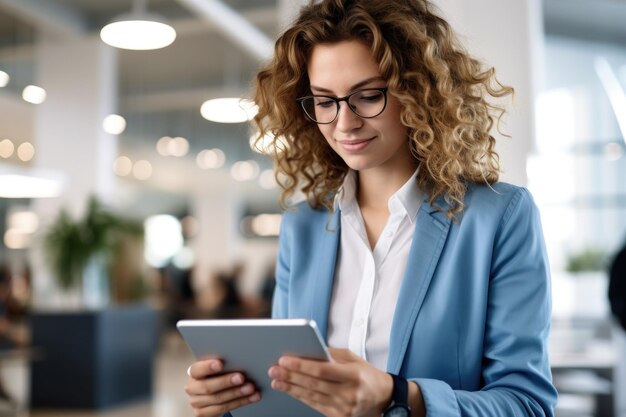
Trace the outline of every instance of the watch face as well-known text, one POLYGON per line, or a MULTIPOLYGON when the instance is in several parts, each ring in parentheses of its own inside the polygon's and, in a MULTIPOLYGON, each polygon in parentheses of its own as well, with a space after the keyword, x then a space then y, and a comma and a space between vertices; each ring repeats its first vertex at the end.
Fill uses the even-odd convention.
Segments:
POLYGON ((384 413, 384 417, 410 417, 410 410, 404 405, 395 405, 390 408, 384 413))

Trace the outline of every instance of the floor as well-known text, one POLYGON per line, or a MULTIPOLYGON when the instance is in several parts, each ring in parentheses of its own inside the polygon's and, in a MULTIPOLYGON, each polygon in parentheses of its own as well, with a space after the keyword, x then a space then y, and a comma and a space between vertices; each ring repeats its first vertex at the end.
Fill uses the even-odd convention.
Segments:
MULTIPOLYGON (((10 394, 22 405, 17 411, 0 401, 0 417, 180 417, 192 417, 193 414, 187 402, 187 398, 183 388, 187 378, 186 369, 193 361, 193 357, 177 332, 173 332, 163 339, 161 348, 156 361, 156 373, 153 400, 108 410, 104 412, 65 410, 42 410, 30 411, 23 405, 28 403, 27 399, 28 391, 28 373, 27 362, 22 359, 15 359, 3 360, 0 364, 0 377, 10 394)), ((598 416, 593 410, 594 406, 593 398, 589 396, 573 396, 562 393, 557 413, 557 417, 585 417, 598 416)))
POLYGON ((162 348, 157 357, 156 366, 156 376, 153 400, 112 409, 103 412, 64 410, 41 410, 31 411, 26 408, 28 391, 28 370, 25 361, 17 359, 3 362, 0 372, 6 388, 13 396, 21 406, 16 410, 11 408, 5 403, 0 403, 0 417, 8 416, 17 417, 157 417, 177 417, 194 416, 187 402, 187 398, 183 388, 187 378, 186 371, 193 358, 187 347, 177 335, 173 333, 164 339, 162 348))

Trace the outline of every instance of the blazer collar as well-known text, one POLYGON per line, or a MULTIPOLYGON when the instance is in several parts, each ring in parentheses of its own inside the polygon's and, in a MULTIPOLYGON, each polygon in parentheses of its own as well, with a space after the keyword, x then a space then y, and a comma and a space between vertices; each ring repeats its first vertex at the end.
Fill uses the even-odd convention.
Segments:
MULTIPOLYGON (((443 213, 434 209, 426 197, 423 201, 416 219, 414 239, 409 254, 407 265, 395 311, 392 325, 387 366, 388 371, 397 374, 400 370, 412 331, 443 249, 452 221, 443 213)), ((314 252, 319 253, 324 262, 317 262, 317 267, 310 278, 316 281, 310 313, 310 318, 316 321, 321 335, 327 342, 328 318, 340 238, 340 210, 336 210, 333 214, 328 215, 322 238, 314 252)), ((448 208, 442 198, 436 202, 444 211, 448 208)))
MULTIPOLYGON (((434 209, 426 197, 417 215, 414 238, 408 257, 407 264, 396 307, 392 324, 387 365, 387 370, 395 375, 399 373, 414 326, 438 262, 450 228, 451 220, 443 213, 434 209)), ((447 210, 447 204, 441 199, 436 202, 443 210, 447 210)))

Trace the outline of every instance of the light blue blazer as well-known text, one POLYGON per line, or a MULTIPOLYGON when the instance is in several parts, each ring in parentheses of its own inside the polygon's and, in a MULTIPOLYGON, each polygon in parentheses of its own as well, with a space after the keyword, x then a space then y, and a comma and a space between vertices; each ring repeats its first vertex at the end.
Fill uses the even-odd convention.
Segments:
MULTIPOLYGON (((466 208, 460 221, 454 222, 424 200, 417 216, 415 233, 391 328, 387 371, 397 373, 416 382, 421 387, 428 417, 466 416, 497 417, 526 416, 552 416, 558 395, 551 382, 547 342, 551 312, 549 269, 538 211, 528 190, 500 182, 492 187, 471 185, 465 197, 466 208)), ((276 277, 277 281, 273 303, 273 318, 314 318, 325 338, 340 236, 339 212, 315 211, 303 203, 284 214, 281 227, 276 277)))

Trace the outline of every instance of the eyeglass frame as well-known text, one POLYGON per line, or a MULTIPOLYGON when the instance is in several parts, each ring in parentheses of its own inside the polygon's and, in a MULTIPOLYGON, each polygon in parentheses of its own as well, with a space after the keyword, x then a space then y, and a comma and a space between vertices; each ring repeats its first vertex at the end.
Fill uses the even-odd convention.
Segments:
POLYGON ((300 105, 306 117, 313 122, 317 124, 330 124, 336 121, 339 115, 340 109, 340 102, 345 101, 349 110, 360 118, 367 119, 371 119, 376 117, 383 113, 388 103, 387 96, 388 87, 380 87, 376 88, 372 87, 373 88, 363 88, 355 91, 343 97, 336 97, 324 95, 310 95, 297 98, 296 100, 300 105), (363 116, 357 113, 352 107, 349 101, 350 98, 354 95, 367 90, 374 90, 383 92, 384 104, 380 112, 373 116, 363 116), (316 98, 319 97, 327 98, 335 102, 336 108, 336 114, 332 121, 326 122, 319 122, 313 119, 308 113, 303 103, 307 99, 316 98))

